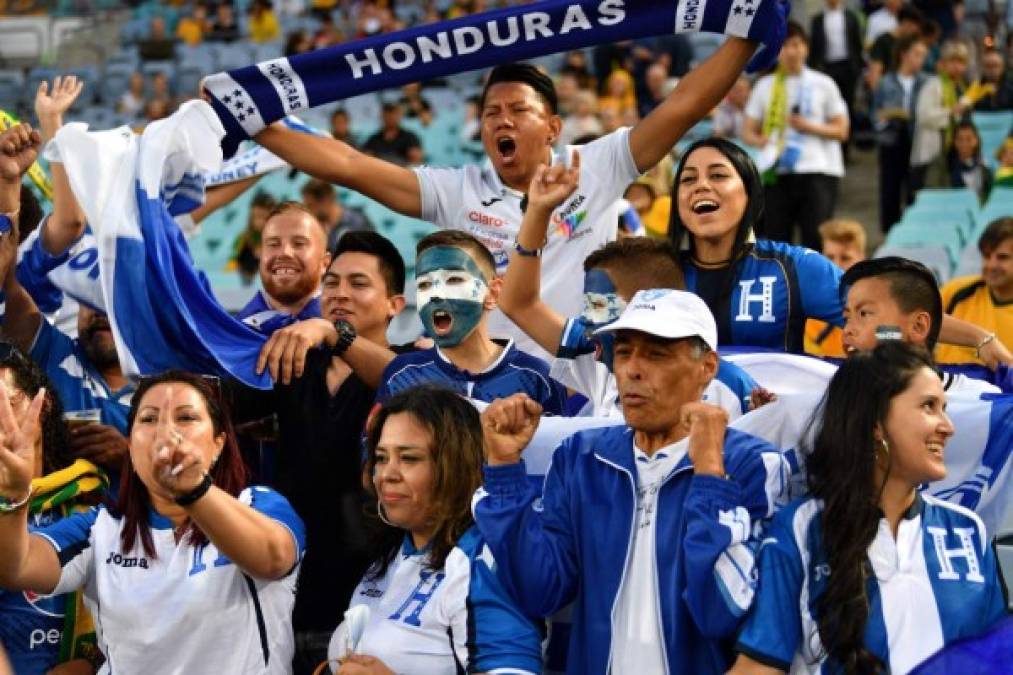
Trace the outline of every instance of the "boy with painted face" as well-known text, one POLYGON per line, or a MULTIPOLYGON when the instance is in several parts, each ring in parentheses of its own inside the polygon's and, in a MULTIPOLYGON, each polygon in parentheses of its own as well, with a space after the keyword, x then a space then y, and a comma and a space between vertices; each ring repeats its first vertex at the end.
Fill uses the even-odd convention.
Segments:
MULTIPOLYGON (((545 240, 550 214, 574 189, 580 166, 580 155, 575 152, 568 169, 562 165, 542 166, 529 187, 528 206, 504 280, 499 304, 504 313, 541 346, 557 356, 550 371, 553 378, 590 399, 583 413, 596 416, 621 415, 615 381, 612 373, 613 339, 610 333, 594 334, 594 330, 618 319, 629 300, 637 291, 654 288, 683 289, 684 282, 678 259, 666 242, 644 237, 629 237, 612 242, 590 254, 584 261, 584 306, 581 315, 567 319, 541 300, 538 280, 540 270, 539 245, 545 240)), ((760 388, 742 369, 721 359, 718 373, 704 392, 704 400, 727 409, 732 420, 750 409, 752 391, 760 388)))
POLYGON ((440 384, 471 398, 488 402, 522 392, 539 402, 548 414, 563 414, 567 389, 550 377, 548 363, 515 348, 512 340, 492 340, 489 335, 488 322, 490 312, 497 307, 502 281, 495 276, 495 262, 490 252, 472 235, 457 230, 446 230, 431 234, 420 241, 417 248, 416 275, 416 305, 427 335, 437 344, 430 349, 398 356, 385 369, 377 396, 381 403, 400 391, 424 383, 440 384))

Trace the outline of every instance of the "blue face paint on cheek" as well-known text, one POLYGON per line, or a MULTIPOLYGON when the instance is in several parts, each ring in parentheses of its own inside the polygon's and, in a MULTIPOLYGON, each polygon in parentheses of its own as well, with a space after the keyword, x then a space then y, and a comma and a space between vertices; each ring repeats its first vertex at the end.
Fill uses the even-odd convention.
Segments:
POLYGON ((427 281, 427 288, 418 290, 419 315, 428 335, 432 337, 438 346, 445 348, 457 346, 476 328, 484 314, 484 302, 487 291, 485 276, 477 264, 466 251, 453 247, 436 247, 426 250, 419 256, 416 266, 417 282, 427 281), (446 328, 449 316, 449 330, 446 328))
POLYGON ((613 368, 614 346, 614 335, 610 333, 594 335, 594 330, 618 319, 626 303, 619 297, 614 283, 604 270, 595 268, 586 272, 584 280, 584 289, 585 305, 583 317, 588 324, 588 337, 598 345, 598 359, 607 366, 610 372, 613 368))

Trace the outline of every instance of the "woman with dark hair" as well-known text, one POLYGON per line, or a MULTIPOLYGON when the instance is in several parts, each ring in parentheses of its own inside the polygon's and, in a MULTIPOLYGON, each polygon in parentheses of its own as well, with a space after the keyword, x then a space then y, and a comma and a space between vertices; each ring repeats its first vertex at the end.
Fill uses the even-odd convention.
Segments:
MULTIPOLYGON (((39 435, 33 447, 31 486, 33 495, 28 507, 29 529, 36 530, 57 522, 72 513, 97 504, 108 485, 108 478, 98 467, 84 459, 75 459, 71 452, 67 426, 64 422, 62 405, 40 368, 8 343, 0 343, 0 382, 9 394, 15 413, 23 413, 37 394, 44 390, 39 435)), ((90 616, 81 604, 81 594, 71 593, 40 599, 22 593, 0 590, 0 651, 6 649, 15 672, 24 674, 64 672, 58 664, 78 672, 93 672, 104 660, 95 645, 95 629, 90 616)), ((11 508, 0 504, 0 514, 11 508)))
POLYGON ((953 144, 948 154, 949 186, 959 188, 970 188, 982 203, 986 200, 993 184, 991 170, 984 164, 982 157, 981 140, 978 130, 972 121, 965 120, 958 123, 954 130, 953 144))
POLYGON ((755 238, 756 228, 763 222, 764 200, 763 186, 755 165, 738 145, 725 139, 708 137, 691 145, 678 164, 672 192, 676 207, 671 210, 669 239, 681 253, 687 288, 703 298, 717 320, 719 345, 749 345, 802 354, 806 318, 816 318, 842 327, 842 304, 838 289, 841 271, 823 256, 804 247, 755 238))
POLYGON ((919 493, 919 485, 945 478, 944 446, 955 430, 945 411, 945 391, 929 354, 920 347, 892 341, 848 359, 835 373, 818 413, 821 418, 806 464, 811 495, 790 504, 775 516, 760 553, 758 593, 736 647, 740 655, 731 673, 742 675, 764 675, 780 672, 906 673, 950 642, 983 632, 1006 614, 1005 590, 982 521, 968 509, 919 493))
POLYGON ((51 595, 82 589, 86 605, 96 619, 99 649, 108 661, 101 672, 133 672, 290 673, 293 644, 290 617, 294 600, 295 574, 304 548, 303 525, 285 499, 265 487, 245 488, 246 475, 229 418, 214 380, 187 373, 172 371, 140 381, 128 417, 130 452, 124 461, 117 508, 101 507, 67 517, 30 535, 24 508, 32 498, 31 481, 34 449, 39 439, 43 392, 24 405, 11 395, 0 395, 0 493, 7 501, 0 516, 0 587, 51 595))
POLYGON ((493 557, 474 524, 471 512, 471 498, 482 483, 483 435, 478 412, 469 402, 449 390, 426 385, 402 391, 386 402, 371 421, 367 437, 367 469, 375 489, 377 517, 384 524, 375 539, 378 545, 375 561, 354 592, 351 608, 333 636, 328 657, 341 661, 340 675, 403 673, 426 675, 472 672, 541 673, 540 635, 535 625, 518 610, 495 577, 493 557))

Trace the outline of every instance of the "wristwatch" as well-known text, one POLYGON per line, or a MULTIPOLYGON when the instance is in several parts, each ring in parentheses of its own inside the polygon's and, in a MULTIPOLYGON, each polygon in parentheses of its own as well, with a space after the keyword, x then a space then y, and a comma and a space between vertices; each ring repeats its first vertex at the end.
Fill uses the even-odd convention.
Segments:
POLYGON ((331 348, 331 356, 341 356, 350 346, 357 337, 357 333, 353 325, 348 321, 344 319, 339 319, 333 323, 338 335, 337 343, 331 348))

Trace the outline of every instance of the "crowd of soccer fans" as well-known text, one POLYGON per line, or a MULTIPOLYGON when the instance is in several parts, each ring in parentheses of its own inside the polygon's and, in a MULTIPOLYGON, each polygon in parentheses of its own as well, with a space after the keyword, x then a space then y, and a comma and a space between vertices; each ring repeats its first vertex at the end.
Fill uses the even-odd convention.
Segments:
MULTIPOLYGON (((92 177, 117 170, 74 153, 74 121, 144 134, 201 107, 200 80, 214 72, 495 9, 493 1, 255 0, 251 3, 144 3, 130 9, 119 48, 95 68, 18 74, 33 85, 0 106, 11 114, 0 135, 0 673, 645 673, 962 672, 961 650, 973 648, 979 672, 1005 672, 1013 631, 996 539, 1008 527, 1013 447, 1013 88, 1007 24, 991 2, 845 3, 829 0, 803 24, 789 19, 777 65, 756 77, 742 74, 756 46, 748 40, 692 33, 610 44, 407 86, 306 112, 300 124, 270 124, 242 149, 274 153, 272 171, 207 180, 198 206, 176 214, 163 184, 164 225, 203 287, 166 288, 166 304, 224 283, 245 301, 212 323, 192 309, 200 346, 166 340, 175 317, 116 284, 112 264, 167 265, 171 251, 139 253, 106 233, 137 215, 137 205, 112 212, 92 177), (836 217, 844 173, 873 149, 878 157, 879 226, 836 217), (250 372, 191 366, 225 321, 240 327, 258 347, 228 356, 250 372), (164 345, 166 370, 143 372, 129 346, 148 337, 164 345), (201 257, 226 230, 228 257, 201 257), (249 386, 264 373, 270 388, 249 386)), ((38 7, 22 1, 0 10, 30 14, 38 7)))

